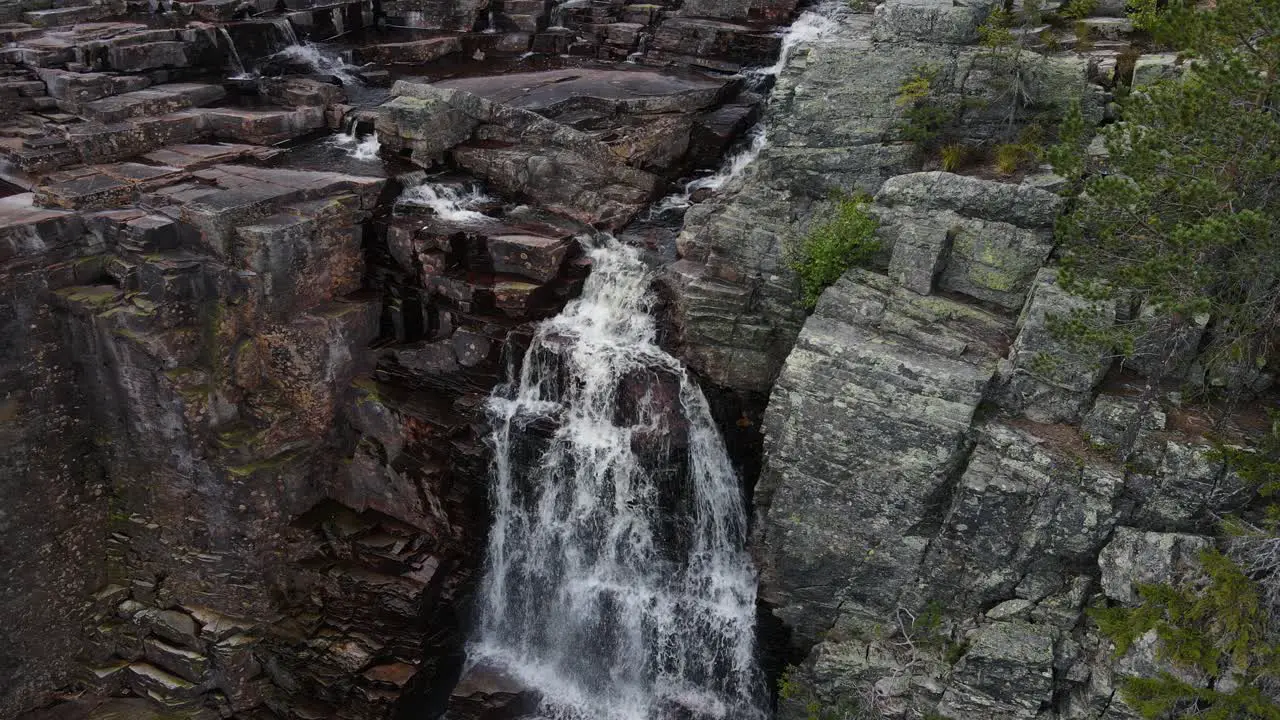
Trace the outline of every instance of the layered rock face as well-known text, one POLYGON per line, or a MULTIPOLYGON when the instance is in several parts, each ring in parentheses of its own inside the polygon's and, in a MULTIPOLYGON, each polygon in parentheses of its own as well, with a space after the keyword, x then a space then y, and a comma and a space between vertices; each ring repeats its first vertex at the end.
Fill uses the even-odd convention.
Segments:
MULTIPOLYGON (((0 52, 5 196, 0 198, 0 322, 9 341, 0 346, 1 551, 0 715, 47 718, 172 717, 425 717, 443 712, 460 669, 471 593, 488 523, 483 402, 527 344, 532 323, 558 312, 590 271, 575 238, 590 227, 620 228, 683 174, 712 165, 761 102, 736 77, 554 58, 532 73, 519 55, 535 46, 602 59, 645 58, 657 26, 679 19, 675 10, 655 5, 554 7, 545 3, 235 3, 207 0, 143 7, 106 4, 10 12, 0 52), (369 32, 342 49, 377 65, 347 66, 334 50, 301 43, 372 25, 378 19, 460 32, 381 37, 369 32), (502 198, 463 212, 431 193, 463 191, 481 181, 502 198), (448 82, 402 83, 380 111, 396 63, 448 82), (381 137, 382 159, 359 158, 356 149, 381 137), (323 136, 341 128, 350 134, 341 148, 323 136), (425 184, 421 167, 446 171, 425 184), (477 53, 492 65, 458 62, 477 53)), ((750 21, 784 22, 790 3, 701 9, 717 19, 661 44, 682 65, 769 64, 778 33, 750 21)), ((487 686, 474 698, 475 714, 489 713, 504 693, 487 686)))
MULTIPOLYGON (((884 3, 874 15, 845 13, 819 40, 803 46, 781 73, 763 120, 768 144, 745 172, 718 197, 689 209, 679 240, 683 262, 671 266, 668 278, 677 299, 673 312, 685 361, 719 386, 766 391, 776 378, 804 320, 787 259, 805 228, 827 210, 832 193, 876 192, 887 178, 918 169, 922 160, 912 144, 896 140, 905 108, 897 99, 899 87, 924 66, 932 67, 939 102, 963 102, 962 133, 977 140, 994 136, 1004 119, 998 116, 1000 85, 989 70, 991 59, 979 49, 958 43, 972 43, 992 3, 884 3)), ((1083 98, 1088 113, 1099 114, 1098 93, 1087 84, 1083 59, 1053 57, 1030 79, 1042 110, 1062 109, 1072 98, 1083 98)))
MULTIPOLYGON (((1201 419, 1163 393, 1147 394, 1149 364, 1114 358, 1109 348, 1063 339, 1051 322, 1081 308, 1101 326, 1123 320, 1128 309, 1071 295, 1060 287, 1052 263, 1052 224, 1062 208, 1054 177, 1043 173, 1005 182, 935 171, 895 174, 894 164, 910 162, 904 147, 881 142, 894 120, 893 97, 908 67, 925 59, 955 71, 958 92, 981 92, 980 58, 967 46, 980 4, 887 1, 807 50, 784 72, 765 121, 781 147, 767 149, 731 195, 691 212, 684 229, 676 316, 690 361, 721 382, 766 388, 776 373, 764 418, 764 465, 756 491, 756 546, 763 601, 789 631, 795 665, 783 679, 779 718, 806 718, 819 706, 839 717, 990 719, 1138 718, 1116 691, 1121 679, 1178 671, 1160 658, 1152 635, 1118 658, 1084 611, 1106 603, 1137 603, 1136 583, 1176 581, 1192 573, 1216 517, 1251 500, 1238 478, 1209 456, 1201 419), (785 251, 830 188, 872 191, 883 256, 872 270, 854 269, 825 291, 810 317, 797 311, 785 251), (814 92, 836 84, 854 94, 814 92)), ((1062 60, 1041 98, 1071 88, 1098 119, 1104 88, 1089 85, 1084 58, 1062 60)), ((962 117, 965 138, 989 138, 990 118, 962 117)), ((1185 370, 1195 352, 1184 342, 1175 366, 1185 370)), ((1107 46, 1088 62, 1095 68, 1116 48, 1107 46)), ((1205 687, 1213 679, 1181 673, 1187 682, 1205 687)))

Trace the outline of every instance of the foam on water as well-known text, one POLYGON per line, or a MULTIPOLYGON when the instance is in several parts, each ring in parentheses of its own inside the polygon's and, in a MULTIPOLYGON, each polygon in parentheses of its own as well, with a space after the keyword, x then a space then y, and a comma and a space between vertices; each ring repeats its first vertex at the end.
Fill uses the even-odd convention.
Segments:
POLYGON ((766 717, 762 677, 755 655, 755 575, 745 548, 746 520, 742 492, 705 398, 678 360, 657 346, 650 272, 634 249, 606 236, 588 242, 592 271, 579 298, 569 303, 561 314, 538 325, 518 376, 496 390, 487 406, 492 425, 491 503, 494 516, 480 598, 480 626, 469 656, 472 663, 499 667, 542 694, 541 716, 553 720, 655 720, 675 715, 703 720, 762 720, 766 717))
POLYGON ((478 211, 471 209, 477 206, 494 202, 492 198, 484 194, 478 187, 449 185, 427 182, 406 188, 399 197, 398 202, 428 208, 443 221, 465 224, 472 224, 490 221, 489 217, 478 211))
POLYGON ((343 61, 340 56, 312 43, 299 43, 289 45, 275 55, 297 63, 306 65, 319 74, 327 74, 336 77, 345 85, 359 85, 360 81, 352 72, 355 68, 343 61))
POLYGON ((767 67, 747 71, 749 79, 755 84, 760 84, 764 79, 776 77, 785 68, 793 53, 801 44, 815 42, 831 35, 840 27, 830 16, 836 8, 829 5, 824 5, 812 10, 803 12, 788 28, 783 34, 779 54, 775 62, 767 67))
POLYGON ((379 160, 380 143, 376 132, 369 133, 363 138, 358 137, 355 123, 351 123, 348 130, 334 136, 333 143, 346 149, 349 156, 355 160, 364 161, 379 160))

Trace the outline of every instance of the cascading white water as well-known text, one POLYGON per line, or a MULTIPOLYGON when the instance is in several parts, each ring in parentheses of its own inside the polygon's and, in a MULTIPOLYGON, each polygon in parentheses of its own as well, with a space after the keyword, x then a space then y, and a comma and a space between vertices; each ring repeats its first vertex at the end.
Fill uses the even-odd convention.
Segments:
MULTIPOLYGON (((749 142, 737 152, 727 158, 716 173, 689 181, 680 191, 667 196, 655 203, 648 213, 651 218, 672 210, 682 210, 692 205, 692 196, 700 190, 718 191, 743 172, 760 154, 768 144, 767 134, 764 122, 760 120, 749 131, 749 142)), ((770 67, 747 70, 748 85, 761 88, 768 79, 775 78, 784 68, 797 47, 804 43, 818 42, 832 35, 840 25, 830 17, 840 9, 837 5, 827 3, 812 10, 803 12, 783 35, 777 60, 770 67)))
POLYGON ((397 202, 428 208, 438 217, 444 221, 463 224, 487 223, 491 218, 471 208, 495 201, 475 186, 461 186, 424 182, 419 185, 408 187, 402 192, 397 202))
POLYGON ((700 190, 718 191, 731 180, 739 176, 759 155, 767 145, 767 136, 763 122, 759 122, 750 129, 748 143, 738 151, 729 156, 716 173, 689 181, 680 192, 669 195, 654 204, 649 213, 650 217, 656 216, 671 210, 687 208, 692 204, 692 196, 700 190))
POLYGON ((494 516, 479 606, 479 631, 470 649, 470 663, 497 667, 542 693, 541 716, 555 720, 658 720, 670 717, 731 720, 761 720, 765 717, 763 683, 755 654, 755 575, 745 549, 746 521, 741 489, 703 394, 677 359, 657 346, 650 274, 635 250, 606 235, 589 250, 593 268, 581 296, 537 328, 518 378, 495 391, 487 406, 493 426, 491 500, 494 516))
POLYGON ((782 36, 779 53, 775 63, 765 68, 754 69, 747 71, 749 81, 754 85, 761 85, 765 79, 774 78, 784 69, 791 56, 800 44, 817 41, 835 32, 840 26, 829 16, 836 10, 835 6, 827 4, 804 12, 790 25, 782 36))
POLYGON ((335 135, 332 142, 338 146, 346 148, 349 156, 355 160, 364 161, 370 161, 379 159, 380 143, 376 132, 368 133, 363 139, 359 137, 357 130, 357 123, 354 118, 347 124, 347 130, 335 135))
POLYGON ((219 27, 218 31, 226 41, 229 51, 229 55, 232 65, 232 69, 234 73, 233 78, 238 79, 249 77, 232 37, 225 27, 219 27))
POLYGON ((348 64, 339 56, 311 43, 289 45, 275 55, 277 56, 298 63, 307 65, 317 73, 331 75, 337 78, 346 86, 360 85, 359 79, 351 72, 354 68, 348 64))

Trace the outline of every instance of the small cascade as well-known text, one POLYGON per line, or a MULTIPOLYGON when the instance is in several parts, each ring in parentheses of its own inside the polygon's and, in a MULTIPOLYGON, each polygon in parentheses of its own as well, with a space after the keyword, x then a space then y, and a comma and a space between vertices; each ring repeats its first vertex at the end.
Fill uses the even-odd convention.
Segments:
POLYGON ((581 296, 536 329, 518 378, 494 391, 487 406, 492 426, 491 504, 494 516, 480 596, 480 630, 470 649, 469 663, 500 670, 542 694, 538 717, 550 720, 765 720, 764 685, 755 652, 756 577, 745 548, 747 525, 741 488, 703 393, 678 360, 657 345, 650 272, 635 250, 607 236, 589 244, 592 269, 581 296))
POLYGON ((626 62, 631 63, 637 63, 644 57, 647 52, 651 34, 643 31, 639 35, 637 45, 637 50, 626 57, 626 62))
POLYGON ((297 46, 301 44, 292 24, 287 18, 281 17, 271 18, 270 21, 280 32, 286 46, 297 46))
POLYGON ((367 133, 362 140, 358 134, 358 123, 356 118, 352 117, 347 122, 345 131, 335 135, 332 141, 334 145, 345 148, 350 158, 359 161, 371 161, 380 159, 379 153, 381 145, 376 132, 367 133))
POLYGON ((250 77, 246 70, 232 37, 225 27, 219 27, 218 31, 225 40, 228 48, 233 73, 232 78, 239 79, 250 77))
POLYGON ((565 6, 573 0, 555 0, 550 12, 549 25, 548 30, 563 30, 567 29, 564 25, 564 18, 565 6))
MULTIPOLYGON (((648 217, 652 219, 671 211, 683 210, 691 205, 694 194, 702 190, 718 192, 732 180, 742 174, 768 145, 766 128, 763 119, 752 127, 748 134, 749 140, 745 147, 729 155, 716 173, 690 181, 678 192, 661 199, 650 209, 648 217)), ((839 11, 838 6, 828 3, 812 10, 802 13, 783 35, 778 60, 769 67, 747 71, 748 86, 762 89, 781 72, 798 46, 804 43, 819 42, 835 33, 840 25, 831 17, 839 11)))
POLYGON ((338 55, 327 51, 318 45, 309 43, 293 44, 276 53, 274 57, 281 58, 295 63, 307 65, 316 73, 331 75, 339 79, 344 86, 359 85, 360 81, 351 71, 355 68, 346 62, 338 55))
POLYGON ((836 11, 832 5, 824 5, 812 10, 803 12, 783 34, 777 60, 771 66, 747 71, 748 81, 752 87, 761 87, 774 78, 784 69, 791 56, 800 44, 817 41, 835 32, 840 26, 830 16, 836 11))
MULTIPOLYGON (((406 188, 397 200, 397 204, 427 208, 443 221, 461 224, 473 224, 491 221, 489 217, 473 208, 495 202, 493 198, 486 195, 477 185, 450 185, 428 182, 424 182, 418 185, 406 188)), ((378 142, 374 133, 374 142, 378 142)))
POLYGON ((759 122, 751 128, 748 134, 748 141, 744 147, 728 156, 718 171, 711 175, 695 179, 686 183, 681 191, 663 198, 652 207, 648 217, 653 218, 673 210, 687 209, 692 203, 694 194, 701 190, 717 192, 739 175, 756 159, 768 144, 766 131, 763 122, 759 122))
POLYGON ((487 34, 492 34, 498 32, 497 14, 493 8, 491 1, 488 11, 487 26, 483 32, 487 34))

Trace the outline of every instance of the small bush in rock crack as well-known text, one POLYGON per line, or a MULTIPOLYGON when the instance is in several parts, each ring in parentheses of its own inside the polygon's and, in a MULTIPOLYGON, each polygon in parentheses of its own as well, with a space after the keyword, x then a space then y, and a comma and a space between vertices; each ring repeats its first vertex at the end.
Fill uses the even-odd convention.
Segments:
POLYGON ((841 277, 849 268, 866 264, 879 249, 879 241, 874 237, 879 222, 867 213, 869 198, 862 195, 839 200, 831 217, 813 227, 794 251, 791 265, 800 277, 805 307, 812 309, 823 291, 841 277))

